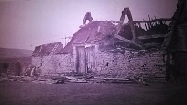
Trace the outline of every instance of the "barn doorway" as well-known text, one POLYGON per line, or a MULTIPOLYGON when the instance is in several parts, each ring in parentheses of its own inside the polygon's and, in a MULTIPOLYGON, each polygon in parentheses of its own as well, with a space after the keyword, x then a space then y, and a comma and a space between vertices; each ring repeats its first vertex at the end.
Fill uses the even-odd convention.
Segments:
POLYGON ((85 46, 78 46, 77 49, 77 58, 76 62, 77 61, 76 65, 76 69, 77 73, 88 73, 92 72, 94 67, 95 67, 94 58, 95 54, 94 53, 94 46, 86 47, 85 49, 85 46))
POLYGON ((92 47, 87 47, 85 48, 86 56, 86 73, 91 73, 93 70, 95 66, 94 59, 95 58, 94 55, 95 57, 94 50, 94 46, 90 46, 92 47))

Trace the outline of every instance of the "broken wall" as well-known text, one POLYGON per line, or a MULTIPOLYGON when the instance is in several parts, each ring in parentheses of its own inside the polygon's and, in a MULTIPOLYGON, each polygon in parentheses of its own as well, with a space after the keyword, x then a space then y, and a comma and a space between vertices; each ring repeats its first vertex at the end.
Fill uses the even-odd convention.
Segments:
POLYGON ((96 54, 96 68, 94 72, 97 75, 107 77, 115 77, 134 78, 138 77, 137 78, 141 77, 148 78, 165 78, 165 64, 163 58, 163 54, 161 51, 151 52, 138 52, 124 51, 124 53, 115 53, 104 51, 105 52, 97 51, 96 54))
POLYGON ((8 74, 11 75, 16 75, 17 74, 17 70, 16 63, 18 60, 21 66, 21 71, 25 70, 26 66, 27 68, 29 64, 30 65, 32 61, 31 58, 32 57, 23 57, 21 58, 14 58, 0 59, 0 63, 7 63, 9 65, 8 70, 8 74))
MULTIPOLYGON (((127 51, 123 51, 123 53, 118 52, 100 51, 96 46, 96 50, 94 51, 95 55, 94 59, 95 59, 94 63, 95 67, 91 70, 95 76, 110 77, 131 78, 131 79, 138 78, 151 79, 160 78, 164 79, 166 74, 166 70, 165 65, 163 58, 163 52, 161 51, 147 52, 143 51, 139 52, 127 51)), ((66 73, 75 72, 75 64, 74 59, 72 54, 60 54, 51 56, 36 57, 32 57, 32 64, 35 65, 41 69, 41 75, 46 75, 61 74, 66 73)))
POLYGON ((33 57, 32 60, 32 64, 39 68, 41 70, 41 74, 39 75, 46 75, 61 74, 69 72, 73 72, 74 68, 74 62, 72 58, 73 58, 71 54, 58 54, 56 55, 49 56, 37 57, 33 57))

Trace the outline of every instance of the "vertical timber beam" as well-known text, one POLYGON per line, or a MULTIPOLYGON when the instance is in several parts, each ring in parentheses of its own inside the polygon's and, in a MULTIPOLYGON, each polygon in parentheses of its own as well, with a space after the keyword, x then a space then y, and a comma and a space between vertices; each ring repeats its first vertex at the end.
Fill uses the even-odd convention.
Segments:
POLYGON ((73 46, 73 53, 74 65, 74 72, 78 72, 78 58, 77 47, 75 46, 73 46))

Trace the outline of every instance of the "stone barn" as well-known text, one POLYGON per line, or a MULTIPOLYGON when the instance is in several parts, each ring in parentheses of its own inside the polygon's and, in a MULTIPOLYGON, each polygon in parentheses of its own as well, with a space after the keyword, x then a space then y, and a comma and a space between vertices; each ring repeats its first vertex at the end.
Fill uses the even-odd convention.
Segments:
POLYGON ((137 77, 154 78, 164 78, 166 73, 165 63, 163 59, 164 51, 165 50, 161 50, 161 46, 164 39, 165 34, 160 34, 141 36, 138 37, 139 43, 136 43, 131 40, 127 40, 123 35, 115 35, 116 29, 116 22, 108 21, 93 21, 83 26, 74 34, 71 42, 73 47, 74 70, 79 73, 92 73, 98 76, 109 77, 116 77, 133 78, 137 77))
MULTIPOLYGON (((162 46, 164 45, 165 38, 168 32, 169 32, 167 23, 171 19, 157 19, 146 21, 133 21, 129 8, 125 8, 119 21, 93 21, 93 18, 89 19, 89 23, 81 25, 78 31, 74 33, 72 38, 70 42, 63 48, 62 43, 53 43, 41 45, 36 47, 34 53, 33 51, 32 64, 42 70, 41 75, 46 75, 70 73, 74 72, 77 73, 86 74, 90 73, 96 76, 111 77, 134 78, 165 78, 166 74, 165 54, 165 51, 162 46), (124 16, 127 15, 130 22, 124 23, 124 16), (142 28, 141 24, 145 25, 146 29, 142 28)), ((86 17, 82 20, 86 23, 86 17)))

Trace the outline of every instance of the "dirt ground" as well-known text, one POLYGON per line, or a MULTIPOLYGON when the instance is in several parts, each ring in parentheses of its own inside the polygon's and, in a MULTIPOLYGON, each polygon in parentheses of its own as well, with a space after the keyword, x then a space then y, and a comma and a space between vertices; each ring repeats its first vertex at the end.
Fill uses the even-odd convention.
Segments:
POLYGON ((187 105, 186 97, 187 97, 186 85, 182 85, 185 83, 151 83, 147 86, 140 84, 106 84, 92 83, 94 84, 88 83, 76 83, 54 84, 48 84, 26 83, 22 83, 13 81, 11 82, 6 82, 0 83, 0 105, 187 105))

